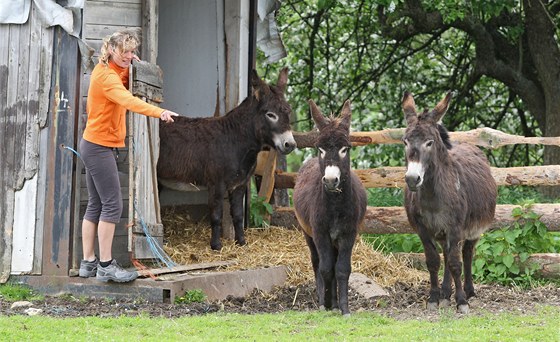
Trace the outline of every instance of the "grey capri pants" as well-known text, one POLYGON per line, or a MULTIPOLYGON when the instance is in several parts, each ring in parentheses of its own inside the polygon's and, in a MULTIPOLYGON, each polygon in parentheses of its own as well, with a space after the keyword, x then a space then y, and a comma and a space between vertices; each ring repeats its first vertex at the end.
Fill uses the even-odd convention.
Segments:
POLYGON ((80 147, 80 154, 86 170, 86 178, 88 193, 88 202, 86 211, 84 215, 84 219, 96 223, 102 221, 112 223, 119 223, 123 208, 122 198, 120 184, 115 156, 112 148, 92 143, 81 138, 80 147))

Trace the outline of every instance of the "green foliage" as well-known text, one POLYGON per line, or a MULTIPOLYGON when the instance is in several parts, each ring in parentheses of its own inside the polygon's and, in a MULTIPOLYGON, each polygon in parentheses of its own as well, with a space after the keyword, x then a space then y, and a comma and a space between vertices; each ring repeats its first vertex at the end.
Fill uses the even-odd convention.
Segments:
MULTIPOLYGON (((476 54, 473 39, 465 32, 452 28, 444 31, 415 35, 398 42, 383 37, 383 25, 380 21, 379 10, 383 6, 387 21, 405 29, 409 19, 402 15, 404 0, 359 1, 343 0, 338 1, 322 0, 301 1, 297 0, 286 0, 279 9, 277 19, 288 56, 277 63, 269 64, 263 54, 259 52, 257 67, 261 75, 276 75, 282 67, 289 66, 290 70, 287 98, 294 110, 293 124, 295 131, 308 131, 314 128, 306 100, 313 99, 325 113, 338 113, 345 99, 351 99, 353 116, 352 129, 356 131, 373 131, 389 128, 400 128, 404 126, 404 118, 400 105, 403 92, 408 90, 416 94, 419 108, 432 108, 449 89, 455 91, 455 95, 443 122, 450 131, 464 131, 484 126, 494 128, 511 134, 542 136, 535 118, 531 116, 523 102, 501 82, 484 76, 475 78, 476 54)), ((518 0, 484 1, 439 0, 419 2, 427 9, 440 12, 444 22, 451 22, 468 16, 480 22, 487 22, 501 13, 519 13, 522 4, 518 0)), ((403 147, 398 144, 388 145, 372 145, 356 148, 352 155, 354 168, 404 165, 403 147)), ((543 164, 543 149, 542 145, 513 145, 486 152, 493 166, 504 167, 543 164)), ((311 148, 288 155, 288 171, 297 171, 302 161, 313 153, 311 148)), ((506 39, 516 41, 522 32, 520 27, 512 24, 504 27, 502 33, 506 39)))
POLYGON ((528 205, 532 203, 560 203, 560 198, 554 199, 548 198, 542 195, 536 187, 524 186, 502 186, 498 188, 498 198, 497 200, 498 204, 507 204, 528 205))
POLYGON ((252 227, 259 227, 268 226, 269 224, 266 218, 273 213, 273 208, 271 204, 265 201, 265 198, 259 197, 255 194, 256 195, 252 195, 251 201, 250 214, 250 222, 252 227))
POLYGON ((549 252, 554 253, 560 251, 560 243, 553 234, 549 233, 545 225, 540 221, 538 216, 527 207, 523 209, 518 207, 513 210, 512 214, 517 220, 512 226, 485 233, 476 248, 476 254, 473 264, 473 275, 476 280, 482 282, 495 282, 508 285, 515 284, 522 286, 527 286, 534 280, 535 274, 539 266, 528 262, 529 254, 540 252, 549 252))
POLYGON ((43 296, 33 291, 30 287, 19 284, 7 283, 0 285, 0 297, 4 300, 11 301, 34 300, 39 300, 43 298, 43 296))
POLYGON ((188 290, 183 296, 176 296, 174 300, 175 305, 176 304, 182 304, 197 303, 201 303, 205 301, 206 300, 206 296, 202 290, 198 289, 188 290))
POLYGON ((423 253, 423 246, 417 234, 363 234, 362 239, 366 242, 371 244, 373 248, 387 254, 400 252, 411 253, 423 253))
POLYGON ((371 206, 381 207, 402 206, 403 204, 403 189, 397 188, 367 188, 368 198, 368 205, 371 206))

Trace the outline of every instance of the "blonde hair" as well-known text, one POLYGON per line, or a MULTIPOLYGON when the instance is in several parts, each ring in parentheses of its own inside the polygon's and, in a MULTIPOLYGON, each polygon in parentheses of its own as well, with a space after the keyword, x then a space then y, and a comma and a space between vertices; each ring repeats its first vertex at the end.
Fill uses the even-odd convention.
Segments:
POLYGON ((109 61, 110 57, 110 52, 111 50, 115 51, 119 53, 123 53, 129 51, 135 51, 140 45, 140 40, 137 30, 126 29, 125 30, 121 30, 107 36, 103 40, 103 44, 101 48, 101 52, 99 58, 99 62, 107 65, 109 61))

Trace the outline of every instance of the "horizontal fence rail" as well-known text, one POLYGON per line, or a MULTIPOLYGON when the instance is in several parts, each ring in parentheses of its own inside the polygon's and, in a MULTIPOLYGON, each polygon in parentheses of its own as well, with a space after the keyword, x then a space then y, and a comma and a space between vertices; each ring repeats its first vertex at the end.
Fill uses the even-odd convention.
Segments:
MULTIPOLYGON (((503 168, 491 167, 492 174, 498 186, 512 186, 516 185, 533 186, 560 186, 560 165, 548 165, 546 166, 536 166, 503 168)), ((523 144, 536 144, 560 146, 560 137, 526 137, 507 134, 491 128, 480 128, 464 132, 449 132, 452 141, 469 143, 482 147, 496 149, 506 145, 523 144)), ((393 233, 414 233, 408 222, 404 207, 376 207, 368 206, 365 221, 359 232, 366 233, 384 234, 393 233)), ((366 188, 404 188, 405 184, 404 179, 405 167, 380 167, 372 169, 360 169, 354 170, 357 174, 366 188)), ((350 139, 354 146, 362 146, 372 144, 388 144, 401 143, 405 128, 398 128, 371 132, 351 132, 350 139)), ((535 204, 529 209, 538 215, 549 231, 560 231, 560 204, 535 204)), ((263 176, 262 184, 267 184, 270 188, 268 194, 274 189, 293 189, 298 174, 276 170, 276 172, 263 174, 257 171, 257 174, 263 176)), ((289 207, 275 207, 271 219, 271 224, 279 226, 294 227, 298 225, 293 208, 289 207)), ((520 205, 497 205, 495 217, 490 229, 501 228, 512 224, 518 219, 512 216, 512 210, 520 205)), ((317 130, 308 132, 294 132, 294 137, 299 149, 313 147, 318 134, 317 130)), ((264 168, 258 165, 257 170, 264 168)))
MULTIPOLYGON (((491 172, 498 186, 524 185, 545 185, 549 186, 560 185, 560 165, 550 165, 546 166, 521 167, 501 168, 492 167, 491 172)), ((391 188, 404 188, 405 184, 404 178, 406 170, 405 167, 381 167, 373 169, 358 169, 354 170, 366 188, 384 187, 391 188)), ((275 175, 275 188, 282 189, 293 188, 297 177, 297 173, 277 172, 275 175)))
MULTIPOLYGON (((463 132, 449 132, 450 140, 458 142, 465 142, 482 147, 494 149, 508 145, 521 144, 536 144, 560 146, 560 137, 527 137, 512 135, 493 129, 485 127, 463 132)), ((362 146, 372 144, 389 144, 402 143, 402 139, 405 129, 403 128, 396 128, 370 132, 351 132, 350 139, 354 146, 362 146)), ((308 132, 294 132, 294 137, 296 141, 298 148, 305 148, 314 147, 314 143, 318 134, 317 130, 308 132)))
MULTIPOLYGON (((404 207, 378 207, 368 206, 364 223, 360 229, 360 233, 371 234, 414 233, 415 232, 408 223, 404 207)), ((560 231, 560 204, 534 204, 530 210, 541 216, 540 219, 550 231, 560 231)), ((290 207, 276 207, 271 218, 272 225, 287 227, 297 227, 298 223, 295 216, 294 209, 290 207)), ((511 215, 513 209, 521 206, 517 205, 497 205, 494 220, 490 228, 497 229, 513 224, 517 219, 511 215)))

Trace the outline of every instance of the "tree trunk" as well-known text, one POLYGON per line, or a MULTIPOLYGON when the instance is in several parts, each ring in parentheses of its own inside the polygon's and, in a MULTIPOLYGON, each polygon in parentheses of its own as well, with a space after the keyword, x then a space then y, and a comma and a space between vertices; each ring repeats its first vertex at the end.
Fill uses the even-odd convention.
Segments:
MULTIPOLYGON (((541 127, 544 136, 551 137, 556 137, 560 136, 560 50, 558 43, 555 39, 555 33, 556 27, 545 7, 545 2, 537 0, 524 0, 523 5, 526 16, 525 27, 530 54, 538 74, 544 96, 545 106, 545 127, 541 127)), ((560 147, 556 146, 546 146, 544 154, 544 165, 560 165, 560 147)), ((549 197, 556 198, 560 198, 560 186, 553 187, 543 187, 543 193, 549 197)))

